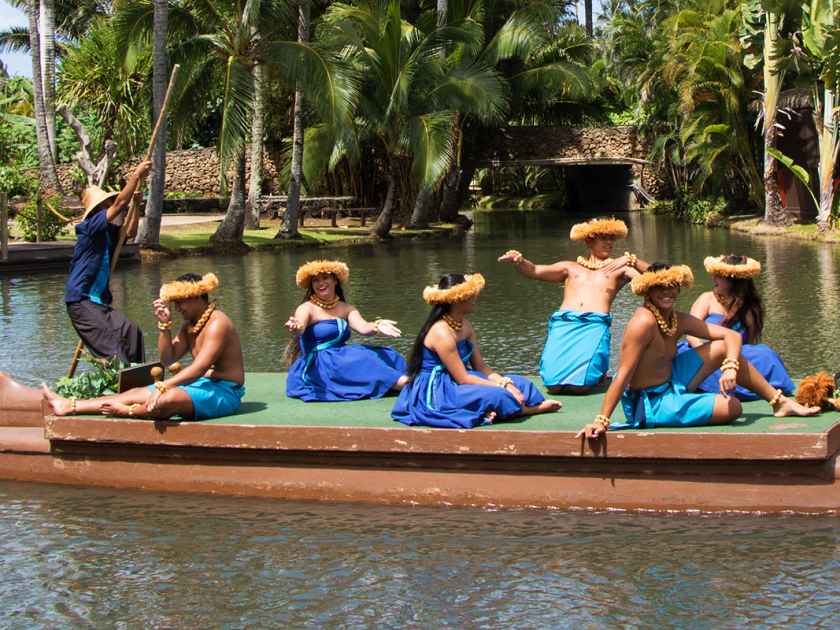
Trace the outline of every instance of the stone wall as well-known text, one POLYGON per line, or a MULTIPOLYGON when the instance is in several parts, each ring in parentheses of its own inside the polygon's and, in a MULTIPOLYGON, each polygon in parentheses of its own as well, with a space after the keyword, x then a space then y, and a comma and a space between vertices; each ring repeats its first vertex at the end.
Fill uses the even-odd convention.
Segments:
MULTIPOLYGON (((579 128, 563 127, 532 127, 516 126, 499 130, 477 149, 477 160, 484 166, 507 161, 563 159, 584 161, 588 160, 629 158, 635 160, 647 160, 650 150, 650 142, 639 135, 637 129, 631 126, 579 128)), ((667 192, 664 180, 652 164, 632 164, 633 176, 638 179, 646 190, 658 198, 667 192)))
MULTIPOLYGON (((165 192, 179 192, 198 197, 211 197, 220 195, 219 180, 219 161, 215 148, 204 148, 200 149, 180 150, 167 152, 165 192)), ((277 169, 269 155, 264 151, 263 164, 263 194, 275 194, 277 190, 277 169)), ((73 164, 63 164, 58 168, 62 186, 68 191, 76 189, 78 185, 72 178, 73 164)), ((119 178, 124 178, 138 162, 138 157, 118 169, 119 178)), ((250 151, 246 151, 246 192, 250 174, 250 151)))

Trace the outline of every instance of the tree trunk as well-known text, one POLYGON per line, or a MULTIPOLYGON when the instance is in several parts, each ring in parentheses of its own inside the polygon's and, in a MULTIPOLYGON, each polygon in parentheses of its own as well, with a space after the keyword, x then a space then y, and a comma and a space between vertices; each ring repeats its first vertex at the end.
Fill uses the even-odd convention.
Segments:
POLYGON ((777 225, 784 225, 793 222, 782 205, 778 187, 776 160, 767 152, 766 148, 775 147, 777 131, 775 126, 779 95, 783 78, 778 66, 777 48, 779 37, 780 14, 769 10, 766 14, 766 22, 764 36, 763 68, 764 90, 764 126, 763 133, 765 150, 763 179, 765 196, 765 222, 777 225))
POLYGON ((230 199, 226 214, 216 231, 210 238, 210 243, 214 248, 224 250, 238 250, 246 247, 242 239, 244 233, 245 217, 245 196, 244 192, 245 172, 245 155, 243 146, 234 160, 234 168, 230 199))
POLYGON ((396 190, 398 178, 398 167, 396 159, 390 157, 387 176, 387 191, 383 207, 371 232, 371 234, 381 239, 388 237, 392 226, 394 209, 396 197, 396 190))
POLYGON ((39 19, 40 3, 32 0, 27 7, 31 58, 32 64, 32 78, 35 124, 40 175, 40 185, 42 189, 61 192, 61 188, 49 144, 49 138, 44 103, 39 27, 39 19))
MULTIPOLYGON (((153 167, 150 178, 149 193, 145 211, 145 216, 141 222, 137 240, 144 247, 155 247, 159 245, 165 183, 166 163, 167 122, 164 118, 152 154, 153 167)), ((153 120, 157 120, 163 104, 168 84, 169 68, 166 44, 168 25, 168 0, 154 0, 153 35, 153 120)))
POLYGON ((254 118, 252 126, 251 149, 251 160, 250 177, 247 210, 247 227, 251 229, 258 229, 260 225, 260 207, 259 200, 262 190, 262 162, 264 115, 264 72, 262 63, 256 63, 253 68, 254 86, 254 118))
POLYGON ((822 124, 817 126, 819 133, 819 148, 820 152, 819 173, 819 204, 817 220, 817 224, 820 231, 824 231, 828 229, 831 219, 831 213, 834 195, 834 170, 837 154, 837 135, 834 124, 834 96, 832 90, 824 89, 822 108, 822 124))
POLYGON ((43 41, 42 58, 44 111, 45 115, 50 150, 54 163, 58 162, 56 142, 55 76, 55 13, 54 0, 41 0, 41 14, 42 20, 41 37, 43 41))
POLYGON ((466 202, 469 192, 469 188, 476 169, 474 163, 468 162, 458 169, 453 173, 454 185, 449 181, 449 173, 444 183, 444 189, 443 198, 441 203, 440 218, 440 222, 452 223, 458 218, 459 212, 466 202))
POLYGON ((431 214, 434 206, 435 198, 435 189, 431 186, 421 186, 417 195, 409 223, 410 227, 427 227, 431 220, 431 214))
POLYGON ((594 33, 593 6, 592 0, 584 0, 585 20, 585 27, 588 38, 592 38, 594 33))
MULTIPOLYGON (((303 111, 303 92, 296 88, 294 102, 293 127, 293 143, 290 170, 290 184, 288 194, 286 211, 283 226, 275 238, 295 238, 299 237, 298 228, 299 204, 302 181, 302 165, 304 138, 303 111)), ((299 6, 298 41, 305 42, 309 40, 309 19, 310 15, 308 2, 301 2, 299 6)))

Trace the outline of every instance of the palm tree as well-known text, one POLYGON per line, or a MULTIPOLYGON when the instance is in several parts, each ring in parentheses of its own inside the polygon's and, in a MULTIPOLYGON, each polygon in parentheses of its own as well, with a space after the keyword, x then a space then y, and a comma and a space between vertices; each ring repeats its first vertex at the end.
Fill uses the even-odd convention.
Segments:
POLYGON ((40 0, 41 6, 41 18, 42 22, 41 35, 43 50, 43 76, 44 86, 43 91, 44 107, 50 150, 53 160, 57 162, 56 135, 55 81, 56 42, 55 37, 55 9, 54 0, 40 0))
MULTIPOLYGON (((181 108, 189 107, 210 84, 214 72, 221 72, 224 78, 222 116, 218 145, 221 187, 226 190, 230 179, 231 196, 226 215, 211 238, 211 244, 222 249, 242 247, 245 218, 244 170, 246 140, 250 134, 255 91, 253 68, 257 62, 262 62, 288 83, 300 80, 320 114, 334 126, 346 125, 355 95, 355 85, 340 75, 340 61, 337 56, 317 46, 278 38, 278 29, 288 22, 288 5, 281 0, 249 0, 233 3, 222 0, 185 0, 177 4, 169 0, 169 23, 172 61, 180 64, 185 78, 180 87, 180 94, 191 93, 192 99, 181 99, 181 108)), ((114 16, 115 27, 125 42, 145 41, 152 28, 152 9, 150 0, 125 2, 114 16)))
POLYGON ((371 233, 383 239, 390 231, 398 198, 409 199, 414 185, 434 186, 444 174, 452 159, 451 129, 458 105, 470 101, 481 104, 488 111, 502 112, 504 106, 503 91, 494 70, 477 64, 451 71, 443 62, 441 55, 447 45, 475 40, 475 33, 462 26, 429 27, 428 33, 402 19, 400 1, 363 0, 355 4, 334 3, 325 12, 319 32, 325 43, 342 51, 363 79, 361 99, 354 129, 349 131, 333 129, 334 141, 316 143, 326 152, 318 158, 307 157, 306 161, 334 166, 342 156, 357 156, 365 143, 377 144, 385 160, 383 168, 387 185, 383 207, 371 233))
POLYGON ((36 137, 42 188, 51 191, 62 191, 58 178, 55 163, 51 149, 45 105, 44 85, 42 74, 41 48, 39 26, 40 3, 35 0, 31 0, 27 6, 27 12, 29 24, 30 54, 32 61, 33 91, 36 137))
MULTIPOLYGON (((294 96, 292 149, 291 158, 289 187, 286 210, 283 225, 275 237, 280 238, 295 238, 299 236, 298 229, 299 206, 302 181, 304 139, 303 100, 304 96, 300 85, 297 85, 294 96)), ((309 41, 310 19, 310 10, 308 2, 304 0, 299 3, 298 10, 298 41, 302 43, 309 41)))
MULTIPOLYGON (((138 232, 137 241, 144 247, 154 247, 160 244, 160 231, 165 182, 166 164, 167 122, 165 118, 162 122, 152 155, 153 166, 149 186, 149 194, 145 211, 145 215, 138 232)), ((167 50, 168 0, 154 0, 153 27, 153 120, 157 120, 163 104, 168 83, 169 69, 167 50)))
POLYGON ((248 209, 247 224, 248 229, 257 229, 260 225, 260 211, 259 198, 261 194, 262 182, 262 159, 265 113, 265 102, 266 80, 263 62, 257 61, 253 67, 254 85, 254 103, 253 120, 251 132, 251 165, 247 209, 248 209))

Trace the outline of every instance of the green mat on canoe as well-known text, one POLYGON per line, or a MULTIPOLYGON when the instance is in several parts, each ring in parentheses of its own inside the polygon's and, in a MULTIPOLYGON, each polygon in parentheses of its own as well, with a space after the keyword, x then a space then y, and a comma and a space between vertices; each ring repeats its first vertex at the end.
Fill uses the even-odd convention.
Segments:
MULTIPOLYGON (((389 418, 396 397, 388 397, 378 400, 331 403, 307 403, 285 397, 285 373, 248 373, 246 380, 246 395, 239 413, 233 416, 202 421, 207 424, 298 425, 324 427, 381 427, 390 428, 405 427, 389 418)), ((769 414, 769 406, 763 400, 744 404, 744 415, 732 425, 675 429, 659 429, 660 431, 774 433, 821 433, 840 420, 840 414, 835 412, 822 414, 813 418, 776 418, 769 414)), ((477 428, 476 430, 573 431, 592 420, 599 410, 603 394, 582 396, 559 396, 564 406, 559 412, 534 416, 477 428)), ((614 418, 623 421, 623 413, 617 408, 614 418)))

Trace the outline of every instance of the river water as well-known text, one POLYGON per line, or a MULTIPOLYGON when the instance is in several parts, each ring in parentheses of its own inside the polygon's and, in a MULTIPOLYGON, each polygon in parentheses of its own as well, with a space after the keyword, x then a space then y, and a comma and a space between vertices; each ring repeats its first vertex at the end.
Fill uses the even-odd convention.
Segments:
MULTIPOLYGON (((555 511, 506 511, 299 504, 268 500, 183 496, 0 482, 0 627, 255 627, 601 627, 607 625, 712 628, 744 625, 840 627, 840 535, 834 517, 610 513, 555 511)), ((498 213, 476 216, 476 229, 465 240, 400 242, 392 245, 183 259, 121 269, 111 282, 118 304, 147 331, 147 345, 155 342, 151 303, 160 283, 187 271, 214 271, 221 279, 220 303, 241 329, 248 370, 278 371, 287 337, 282 324, 302 295, 293 283, 296 267, 313 256, 341 257, 352 267, 348 297, 366 316, 398 319, 406 337, 393 344, 405 353, 427 312, 419 292, 445 272, 481 271, 489 282, 473 317, 486 359, 497 369, 535 373, 547 316, 561 301, 560 287, 526 280, 494 259, 506 249, 517 248, 538 263, 573 257, 583 252, 566 238, 573 219, 548 213, 498 213)), ((758 283, 768 310, 765 341, 778 349, 793 375, 840 367, 838 253, 830 245, 747 236, 672 223, 665 219, 631 214, 627 248, 647 259, 691 264, 698 283, 680 299, 686 310, 695 296, 711 285, 701 265, 705 255, 734 252, 754 256, 765 266, 758 283)), ((62 307, 63 272, 0 277, 0 368, 29 383, 57 379, 66 371, 76 340, 62 307)), ((614 357, 622 328, 639 300, 625 289, 615 305, 614 357)))

